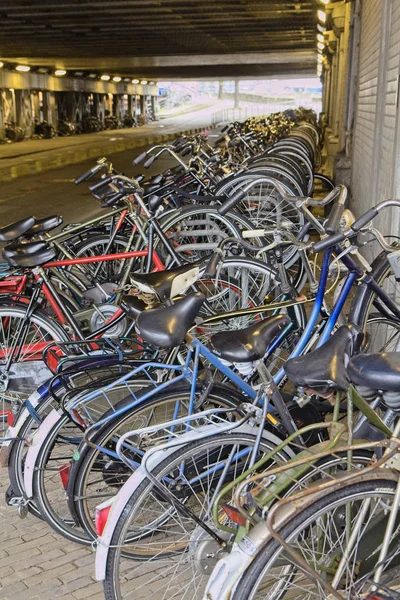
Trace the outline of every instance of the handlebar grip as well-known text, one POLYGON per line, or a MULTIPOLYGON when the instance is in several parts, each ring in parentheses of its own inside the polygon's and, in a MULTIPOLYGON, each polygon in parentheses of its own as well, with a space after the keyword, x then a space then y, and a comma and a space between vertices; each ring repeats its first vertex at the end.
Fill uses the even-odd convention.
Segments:
POLYGON ((90 191, 94 193, 101 189, 102 187, 106 186, 110 183, 112 182, 112 177, 108 177, 106 178, 101 180, 95 184, 91 185, 89 188, 90 191))
POLYGON ((184 141, 184 138, 181 136, 180 136, 174 140, 171 145, 176 148, 178 146, 184 141))
POLYGON ((149 168, 154 161, 156 157, 157 156, 153 155, 144 163, 144 166, 146 169, 149 168))
POLYGON ((141 154, 132 161, 132 164, 135 165, 139 164, 141 162, 146 158, 147 154, 147 152, 144 152, 141 154))
POLYGON ((225 202, 218 209, 218 213, 222 215, 224 215, 246 196, 246 192, 241 189, 240 189, 233 194, 231 198, 230 198, 225 202))
POLYGON ((230 126, 230 124, 225 125, 221 130, 221 133, 225 132, 230 126))
POLYGON ((344 210, 344 205, 341 203, 335 203, 331 210, 325 226, 325 230, 329 235, 333 235, 338 232, 339 227, 340 223, 344 210))
POLYGON ((370 222, 378 213, 378 210, 374 207, 370 209, 360 217, 351 225, 351 229, 356 232, 357 232, 370 222))
POLYGON ((340 232, 333 235, 331 235, 313 244, 312 248, 315 253, 318 253, 338 244, 345 240, 347 236, 343 233, 340 232))
POLYGON ((222 260, 222 256, 221 252, 215 252, 212 256, 207 265, 203 276, 215 277, 217 273, 218 266, 222 260))
POLYGON ((127 195, 123 192, 119 192, 114 194, 113 194, 106 197, 102 199, 102 201, 101 206, 104 208, 109 207, 115 204, 127 195))
POLYGON ((75 185, 78 185, 84 181, 88 180, 89 179, 103 168, 103 165, 95 165, 97 166, 93 167, 83 174, 74 180, 75 185))
POLYGON ((185 156, 189 154, 190 154, 191 150, 192 149, 188 146, 182 150, 180 154, 182 155, 180 156, 185 156))

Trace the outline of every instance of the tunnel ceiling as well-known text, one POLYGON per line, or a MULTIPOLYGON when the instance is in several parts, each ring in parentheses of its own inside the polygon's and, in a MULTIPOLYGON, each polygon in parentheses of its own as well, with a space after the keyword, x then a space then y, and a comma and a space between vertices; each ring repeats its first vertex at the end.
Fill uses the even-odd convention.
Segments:
POLYGON ((0 1, 0 58, 4 61, 26 61, 29 65, 57 67, 78 70, 111 70, 120 74, 153 78, 259 76, 282 73, 315 73, 317 9, 322 5, 316 0, 293 1, 283 0, 76 0, 50 0, 43 2, 24 0, 13 0, 8 2, 0 1))

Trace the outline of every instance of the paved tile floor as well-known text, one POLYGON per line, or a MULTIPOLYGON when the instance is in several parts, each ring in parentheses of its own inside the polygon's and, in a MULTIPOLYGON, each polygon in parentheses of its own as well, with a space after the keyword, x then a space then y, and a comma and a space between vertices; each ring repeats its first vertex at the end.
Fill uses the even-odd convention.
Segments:
POLYGON ((16 509, 5 504, 4 495, 8 485, 7 469, 0 469, 0 600, 103 600, 102 585, 94 580, 94 554, 92 550, 68 541, 54 533, 47 524, 30 515, 24 520, 19 519, 16 509))

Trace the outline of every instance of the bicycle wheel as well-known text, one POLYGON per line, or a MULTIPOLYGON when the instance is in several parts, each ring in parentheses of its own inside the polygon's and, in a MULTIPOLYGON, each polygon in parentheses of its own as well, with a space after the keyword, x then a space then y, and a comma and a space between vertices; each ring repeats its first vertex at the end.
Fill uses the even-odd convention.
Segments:
MULTIPOLYGON (((169 214, 161 222, 161 227, 164 234, 184 262, 197 262, 214 252, 220 242, 227 237, 240 238, 240 231, 245 228, 252 229, 252 225, 231 212, 224 216, 219 214, 217 207, 195 206, 178 210, 173 215, 169 214), (243 223, 242 228, 237 224, 243 223)), ((171 261, 171 257, 163 246, 161 240, 155 240, 155 248, 163 258, 166 264, 171 261)))
MULTIPOLYGON (((77 258, 86 257, 102 256, 106 254, 113 254, 125 252, 129 241, 128 237, 120 236, 116 236, 110 248, 106 251, 110 241, 109 235, 89 235, 84 241, 75 247, 75 254, 77 258)), ((101 283, 115 281, 115 276, 119 274, 121 269, 121 260, 114 260, 112 261, 105 261, 100 264, 98 263, 83 265, 83 268, 89 273, 96 276, 96 282, 101 283)), ((142 260, 137 258, 136 262, 140 265, 142 260)), ((132 270, 136 269, 134 265, 132 270)))
MULTIPOLYGON (((213 497, 223 473, 224 481, 233 480, 249 465, 250 453, 255 443, 255 436, 242 432, 233 431, 228 434, 216 434, 209 438, 188 443, 152 469, 152 475, 161 485, 161 490, 149 479, 145 479, 133 492, 115 528, 110 544, 104 586, 106 600, 122 600, 132 597, 133 593, 138 600, 162 597, 172 599, 199 599, 203 597, 204 587, 213 566, 217 561, 221 548, 208 533, 187 516, 180 513, 163 495, 164 486, 176 497, 180 499, 199 518, 211 526, 210 511, 213 497)), ((259 449, 260 456, 275 447, 274 441, 264 438, 259 449)), ((284 463, 288 458, 285 453, 280 453, 270 465, 284 463)), ((228 523, 228 518, 221 513, 220 520, 228 523)))
MULTIPOLYGON (((68 508, 68 500, 65 493, 65 487, 72 458, 83 438, 84 428, 73 421, 67 410, 63 412, 59 409, 59 417, 53 426, 48 431, 36 459, 32 481, 33 489, 33 500, 44 520, 46 520, 53 529, 68 539, 80 543, 86 544, 90 543, 88 536, 80 529, 72 518, 68 508)), ((127 392, 127 385, 116 384, 112 389, 108 389, 106 397, 100 396, 96 398, 95 413, 99 419, 110 410, 110 402, 113 406, 118 404, 127 392)), ((132 380, 129 386, 134 392, 148 384, 148 380, 132 380)), ((74 400, 84 400, 85 391, 79 390, 74 400)), ((121 375, 115 375, 116 382, 121 375)), ((89 412, 93 419, 93 409, 89 412)), ((102 380, 100 386, 105 384, 102 380)), ((132 396, 128 398, 133 402, 132 396)))
MULTIPOLYGON (((280 536, 320 575, 331 584, 336 575, 339 580, 334 587, 347 599, 366 598, 372 589, 372 576, 377 563, 389 512, 392 507, 396 482, 388 478, 382 473, 382 480, 373 479, 359 483, 347 483, 340 489, 327 494, 324 498, 313 503, 288 521, 279 531, 280 536), (347 556, 340 574, 336 573, 343 556, 347 556), (356 536, 352 547, 348 547, 348 541, 353 532, 356 536), (356 523, 359 527, 357 535, 354 530, 356 523)), ((280 600, 284 598, 296 598, 296 600, 315 599, 326 600, 328 595, 321 584, 309 578, 276 540, 270 539, 258 553, 255 559, 242 577, 232 596, 232 600, 280 600)), ((393 558, 384 562, 384 576, 389 577, 394 554, 389 551, 393 558)), ((390 542, 399 536, 399 519, 390 542)))
POLYGON ((52 375, 42 360, 42 352, 47 345, 54 341, 68 341, 67 333, 55 322, 41 310, 35 309, 28 319, 26 319, 26 307, 11 302, 0 305, 0 413, 1 417, 0 428, 0 437, 3 437, 7 424, 5 417, 11 409, 12 403, 20 403, 26 399, 45 381, 52 375), (14 351, 14 357, 11 364, 7 364, 14 351), (15 355, 15 350, 19 351, 15 355))
MULTIPOLYGON (((55 397, 51 394, 47 393, 35 408, 36 415, 28 415, 18 433, 18 438, 12 442, 8 455, 8 470, 10 482, 15 496, 23 496, 25 493, 24 478, 24 467, 26 454, 29 448, 29 442, 40 425, 53 408, 59 408, 59 403, 55 397), (39 416, 40 422, 36 421, 39 416)), ((76 388, 93 386, 93 382, 99 379, 104 380, 104 376, 110 374, 114 368, 112 365, 104 368, 100 368, 97 363, 94 368, 86 367, 85 371, 75 371, 70 375, 73 381, 72 386, 76 388)), ((56 397, 61 399, 67 390, 65 384, 57 388, 56 397)), ((39 517, 40 513, 32 499, 28 506, 30 511, 39 517)), ((115 366, 115 378, 121 377, 121 365, 115 366)))
MULTIPOLYGON (((361 283, 357 288, 349 313, 349 321, 355 323, 361 327, 364 332, 368 333, 368 322, 374 320, 377 325, 377 317, 394 322, 394 329, 388 328, 384 323, 379 334, 375 326, 373 337, 366 338, 366 347, 370 353, 378 352, 380 348, 385 347, 389 342, 392 347, 396 344, 399 348, 400 338, 395 332, 399 321, 395 316, 382 302, 377 296, 375 292, 364 283, 361 283)), ((371 264, 372 271, 370 275, 375 281, 399 307, 400 289, 400 282, 397 282, 392 269, 388 261, 386 252, 382 252, 371 264)))
MULTIPOLYGON (((100 448, 114 449, 119 437, 128 431, 152 422, 164 422, 173 418, 174 414, 180 416, 187 415, 189 411, 190 391, 187 385, 182 384, 172 389, 147 400, 142 407, 131 409, 127 412, 118 416, 102 428, 91 441, 98 446, 94 448, 86 444, 81 444, 76 455, 73 460, 68 485, 69 508, 78 523, 93 540, 97 537, 94 520, 96 506, 102 501, 115 495, 126 481, 132 472, 118 459, 113 459, 100 448)), ((233 408, 239 405, 242 400, 240 394, 231 388, 222 384, 215 384, 207 398, 204 408, 210 408, 211 406, 233 408)), ((115 409, 120 409, 132 401, 128 398, 120 403, 115 409)), ((195 399, 202 397, 200 386, 195 399)))

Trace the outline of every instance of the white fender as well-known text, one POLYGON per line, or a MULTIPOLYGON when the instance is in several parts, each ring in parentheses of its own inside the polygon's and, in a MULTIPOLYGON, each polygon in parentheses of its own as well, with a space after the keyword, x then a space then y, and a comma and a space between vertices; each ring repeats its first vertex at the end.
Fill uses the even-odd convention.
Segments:
MULTIPOLYGON (((2 443, 2 446, 8 446, 12 444, 14 440, 8 438, 15 438, 18 436, 23 424, 24 424, 26 419, 30 417, 29 411, 25 407, 20 414, 14 426, 8 428, 4 437, 8 439, 2 443)), ((28 399, 31 404, 34 408, 38 405, 43 398, 42 394, 37 390, 30 395, 28 399)), ((47 395, 47 389, 45 395, 47 395)))
POLYGON ((24 487, 27 498, 32 498, 33 494, 33 478, 36 461, 42 445, 47 437, 49 431, 62 416, 64 414, 60 411, 53 409, 34 433, 32 437, 32 441, 26 456, 24 471, 24 487))
MULTIPOLYGON (((107 522, 102 535, 97 541, 95 570, 96 568, 96 579, 99 581, 104 581, 106 576, 106 570, 108 554, 111 541, 115 528, 124 509, 134 492, 146 477, 146 471, 140 466, 126 482, 115 497, 111 500, 111 507, 107 522)), ((163 449, 151 455, 147 461, 147 469, 152 469, 160 462, 179 449, 176 446, 175 447, 163 449)), ((181 438, 183 442, 188 442, 198 437, 200 432, 213 431, 218 434, 218 429, 213 425, 207 425, 183 434, 181 438)), ((266 431, 263 434, 263 438, 270 441, 277 446, 281 443, 280 439, 270 432, 266 431)), ((255 427, 245 424, 237 428, 235 432, 255 434, 255 427)), ((292 453, 288 449, 287 454, 292 453)))
POLYGON ((241 578, 256 556, 261 547, 265 544, 269 537, 269 533, 264 521, 254 527, 238 544, 234 544, 232 551, 217 562, 213 570, 208 581, 203 600, 231 600, 234 591, 241 578))

